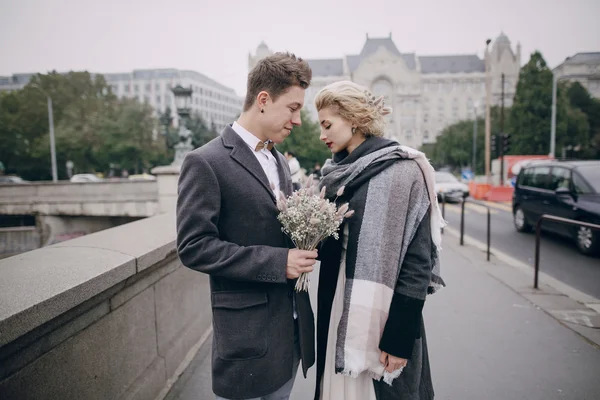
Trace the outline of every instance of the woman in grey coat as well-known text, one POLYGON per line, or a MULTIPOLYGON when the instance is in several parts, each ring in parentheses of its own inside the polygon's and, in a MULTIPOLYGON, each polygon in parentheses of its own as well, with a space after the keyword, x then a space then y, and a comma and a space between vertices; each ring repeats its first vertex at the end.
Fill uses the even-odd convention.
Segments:
POLYGON ((429 400, 434 398, 422 313, 425 297, 443 286, 438 257, 443 222, 433 187, 433 170, 423 153, 383 138, 385 123, 382 117, 392 111, 384 105, 383 98, 376 99, 365 87, 344 80, 322 88, 315 99, 321 130, 321 138, 332 151, 334 157, 323 166, 321 185, 326 187, 326 196, 340 204, 348 202, 355 215, 343 223, 340 240, 327 239, 319 251, 321 261, 318 296, 317 349, 317 382, 315 400, 429 400))

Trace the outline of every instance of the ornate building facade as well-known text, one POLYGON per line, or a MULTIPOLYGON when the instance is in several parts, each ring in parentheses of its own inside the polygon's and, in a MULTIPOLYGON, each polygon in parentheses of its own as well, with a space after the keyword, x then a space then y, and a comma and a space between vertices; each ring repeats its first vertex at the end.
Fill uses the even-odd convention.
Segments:
MULTIPOLYGON (((485 53, 483 60, 474 54, 463 55, 422 56, 412 53, 403 53, 398 50, 390 35, 385 38, 367 38, 360 53, 356 55, 346 55, 341 58, 308 60, 313 72, 312 84, 306 93, 305 106, 315 121, 317 116, 313 98, 322 87, 339 80, 350 80, 367 87, 376 95, 385 95, 387 105, 393 106, 393 113, 387 116, 387 135, 403 144, 417 148, 423 144, 433 142, 446 126, 464 119, 472 118, 474 112, 481 117, 485 114, 485 94, 486 60, 492 89, 492 104, 500 104, 502 89, 502 73, 504 77, 505 106, 511 106, 516 89, 521 62, 521 47, 518 43, 514 51, 507 36, 501 33, 485 53)), ((258 47, 255 54, 248 57, 249 70, 253 68, 257 61, 273 53, 263 41, 258 47)))
POLYGON ((569 57, 562 63, 553 70, 555 77, 559 80, 578 81, 596 98, 600 99, 600 52, 593 52, 589 53, 578 53, 573 56, 569 57))

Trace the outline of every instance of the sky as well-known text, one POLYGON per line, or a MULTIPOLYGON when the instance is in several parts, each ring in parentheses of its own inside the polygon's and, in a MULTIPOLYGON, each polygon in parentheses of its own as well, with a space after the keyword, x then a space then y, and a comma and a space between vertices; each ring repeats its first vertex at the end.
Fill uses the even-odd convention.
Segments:
POLYGON ((477 54, 482 58, 486 38, 494 39, 503 31, 515 47, 518 41, 522 46, 522 64, 526 63, 533 51, 540 50, 551 68, 578 52, 600 51, 600 0, 451 0, 349 0, 345 1, 321 0, 286 1, 238 0, 0 0, 0 76, 8 76, 14 73, 80 70, 95 72, 128 72, 135 69, 170 68, 195 70, 235 90, 238 95, 244 96, 249 56, 263 40, 273 51, 290 51, 306 59, 323 58, 338 58, 360 52, 367 37, 387 37, 390 33, 400 52, 415 52, 420 55, 477 54))

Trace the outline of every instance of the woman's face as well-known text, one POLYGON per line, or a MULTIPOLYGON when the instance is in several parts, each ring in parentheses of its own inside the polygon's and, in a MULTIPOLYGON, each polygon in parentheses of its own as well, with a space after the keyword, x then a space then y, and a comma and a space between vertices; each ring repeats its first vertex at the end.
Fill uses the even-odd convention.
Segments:
POLYGON ((320 138, 330 149, 334 154, 346 150, 349 154, 365 140, 364 135, 357 131, 354 135, 352 132, 353 125, 339 115, 333 107, 327 107, 319 110, 318 114, 321 132, 320 138))

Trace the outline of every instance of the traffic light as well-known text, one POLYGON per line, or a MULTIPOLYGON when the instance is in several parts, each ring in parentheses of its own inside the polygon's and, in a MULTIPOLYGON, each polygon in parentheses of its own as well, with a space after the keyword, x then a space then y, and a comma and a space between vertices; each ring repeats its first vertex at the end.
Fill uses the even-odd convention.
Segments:
POLYGON ((498 139, 497 135, 493 134, 494 135, 491 135, 490 147, 491 153, 492 158, 496 157, 497 152, 498 148, 497 143, 498 139))
POLYGON ((507 155, 506 154, 510 151, 510 143, 511 135, 506 133, 502 135, 502 144, 503 154, 507 155))

